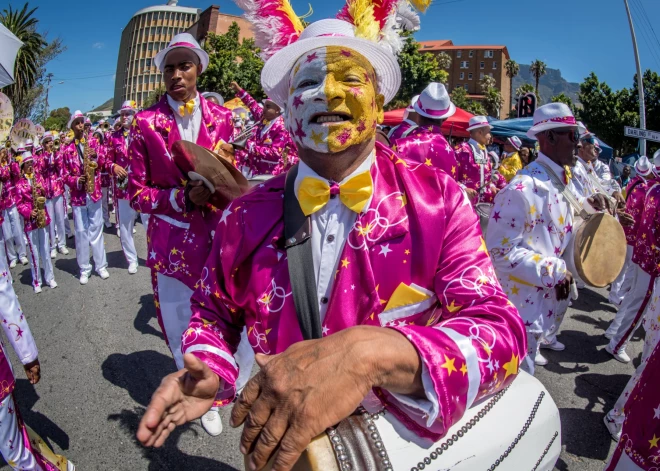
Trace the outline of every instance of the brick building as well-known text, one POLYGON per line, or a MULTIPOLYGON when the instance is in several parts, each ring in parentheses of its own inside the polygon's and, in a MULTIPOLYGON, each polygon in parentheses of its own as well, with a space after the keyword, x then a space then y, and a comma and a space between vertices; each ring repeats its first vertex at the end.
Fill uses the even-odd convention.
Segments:
POLYGON ((467 92, 470 99, 481 101, 484 97, 478 82, 486 75, 490 75, 495 79, 496 88, 500 90, 502 97, 502 106, 499 117, 503 119, 507 117, 511 106, 511 99, 510 92, 511 80, 506 74, 504 65, 510 57, 506 46, 500 45, 454 45, 451 40, 436 40, 434 41, 421 41, 420 46, 420 51, 435 54, 444 52, 450 56, 452 60, 450 68, 446 69, 449 74, 447 88, 450 92, 458 87, 463 87, 467 92))
POLYGON ((247 38, 253 38, 254 34, 249 22, 242 17, 238 16, 220 13, 218 5, 212 5, 200 14, 198 21, 186 31, 191 34, 202 44, 209 33, 220 34, 226 33, 233 22, 236 22, 240 28, 240 40, 247 38))

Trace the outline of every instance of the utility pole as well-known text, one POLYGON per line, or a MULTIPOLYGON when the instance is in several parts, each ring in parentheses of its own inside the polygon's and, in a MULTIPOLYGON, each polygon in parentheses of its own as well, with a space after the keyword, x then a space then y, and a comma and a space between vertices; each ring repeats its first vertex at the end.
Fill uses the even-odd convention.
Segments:
POLYGON ((50 86, 51 81, 53 77, 53 73, 48 73, 46 76, 47 84, 45 102, 45 114, 44 119, 48 118, 48 111, 49 105, 48 98, 50 86))
MULTIPOLYGON (((646 131, 645 106, 645 98, 643 84, 643 79, 637 43, 630 9, 628 4, 628 0, 624 0, 629 22, 631 33, 634 53, 636 62, 638 86, 640 113, 640 128, 646 131)), ((639 140, 639 151, 640 155, 646 155, 646 143, 645 139, 641 138, 639 140)))

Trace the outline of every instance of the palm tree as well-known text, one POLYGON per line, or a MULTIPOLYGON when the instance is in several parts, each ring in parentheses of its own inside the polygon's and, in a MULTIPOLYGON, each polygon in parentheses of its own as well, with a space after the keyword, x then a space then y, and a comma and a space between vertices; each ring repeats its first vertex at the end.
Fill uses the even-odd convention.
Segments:
POLYGON ((543 61, 539 60, 534 60, 530 66, 530 73, 534 76, 535 80, 535 93, 538 99, 540 99, 539 92, 539 82, 541 77, 547 74, 546 65, 543 61))
POLYGON ((15 83, 3 90, 13 102, 19 102, 32 88, 38 79, 41 52, 47 45, 45 38, 35 30, 39 21, 33 15, 37 8, 28 11, 28 3, 26 3, 21 10, 13 10, 11 5, 0 14, 0 22, 19 39, 23 42, 23 46, 19 49, 15 63, 14 75, 15 83))
MULTIPOLYGON (((506 75, 510 78, 510 99, 513 103, 514 98, 513 93, 513 79, 519 74, 520 68, 519 64, 514 60, 508 59, 504 66, 506 71, 506 75)), ((509 107, 510 110, 511 103, 510 102, 509 107)))

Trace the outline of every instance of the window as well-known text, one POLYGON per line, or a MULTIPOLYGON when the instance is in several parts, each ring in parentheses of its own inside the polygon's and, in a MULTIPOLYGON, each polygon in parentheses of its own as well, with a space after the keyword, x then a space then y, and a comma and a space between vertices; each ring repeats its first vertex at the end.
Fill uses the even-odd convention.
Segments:
POLYGON ((141 59, 140 62, 140 68, 144 68, 145 64, 145 59, 141 59))
POLYGON ((462 88, 463 86, 462 84, 458 83, 455 88, 462 88))
POLYGON ((470 73, 468 75, 468 80, 473 80, 473 75, 474 74, 470 73))
POLYGON ((464 72, 461 72, 460 75, 460 79, 463 80, 464 78, 464 72))
POLYGON ((150 76, 150 81, 151 83, 155 83, 156 79, 156 75, 155 74, 150 76))
POLYGON ((496 70, 497 68, 497 61, 494 61, 493 64, 493 70, 496 70))
POLYGON ((474 55, 474 50, 470 50, 469 52, 469 56, 471 59, 474 55))
POLYGON ((484 57, 487 58, 493 58, 494 56, 494 51, 492 50, 486 50, 484 53, 484 57))
POLYGON ((467 91, 469 91, 469 88, 467 82, 464 86, 464 89, 467 91))
POLYGON ((467 69, 469 66, 469 61, 462 61, 461 64, 460 68, 465 69, 467 69))
POLYGON ((147 47, 149 51, 153 51, 154 47, 154 43, 150 42, 147 47))
POLYGON ((462 51, 460 50, 459 49, 456 53, 456 57, 459 58, 463 57, 462 56, 462 51))
POLYGON ((480 63, 480 69, 484 69, 485 67, 485 63, 486 62, 482 61, 480 63))
POLYGON ((495 77, 493 75, 493 73, 492 73, 487 74, 491 77, 495 77))
POLYGON ((146 65, 147 67, 151 67, 152 63, 152 59, 151 58, 147 58, 146 61, 146 65))
POLYGON ((484 77, 484 73, 480 73, 480 79, 481 81, 484 77))

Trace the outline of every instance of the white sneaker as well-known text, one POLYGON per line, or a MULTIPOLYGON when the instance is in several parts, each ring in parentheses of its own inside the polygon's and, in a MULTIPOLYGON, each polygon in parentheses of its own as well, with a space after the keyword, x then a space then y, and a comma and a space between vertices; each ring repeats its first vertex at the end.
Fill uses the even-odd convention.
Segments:
POLYGON ((85 273, 82 273, 80 277, 80 283, 81 285, 85 285, 88 283, 89 279, 89 274, 85 273))
POLYGON ((20 257, 20 261, 24 266, 28 264, 29 262, 27 258, 28 257, 22 256, 24 257, 20 257))
POLYGON ((9 267, 11 268, 15 268, 17 266, 17 262, 16 260, 12 260, 10 263, 9 267))
POLYGON ((41 286, 35 286, 34 289, 34 293, 37 294, 38 294, 42 292, 42 290, 41 286))
POLYGON ((109 273, 106 268, 102 268, 98 270, 98 272, 99 276, 104 280, 109 278, 109 273))
POLYGON ((211 410, 204 414, 201 418, 201 423, 203 427, 209 435, 213 436, 217 436, 221 434, 223 430, 221 418, 219 412, 216 410, 211 410))
POLYGON ((541 342, 540 347, 540 348, 545 349, 549 349, 555 351, 561 351, 565 350, 565 345, 557 340, 555 338, 554 342, 550 343, 545 343, 541 342))
POLYGON ((128 269, 129 274, 133 274, 137 273, 138 265, 137 263, 130 263, 128 269))
POLYGON ((608 344, 605 349, 608 353, 614 357, 617 361, 624 363, 629 363, 631 360, 627 353, 626 353, 625 349, 622 349, 617 352, 614 352, 611 348, 609 344, 608 344))
POLYGON ((49 281, 49 287, 52 289, 54 289, 58 287, 58 286, 55 280, 53 278, 53 281, 52 279, 50 283, 49 281))
POLYGON ((70 461, 68 461, 67 464, 67 471, 75 471, 76 468, 74 464, 70 461))
POLYGON ((64 255, 68 255, 69 253, 69 251, 67 247, 65 246, 63 247, 61 247, 58 249, 60 253, 64 255))
POLYGON ((136 232, 135 226, 132 231, 133 234, 136 234, 137 230, 136 232))
POLYGON ((543 356, 542 356, 540 352, 536 354, 534 362, 535 362, 535 365, 540 366, 544 366, 548 364, 548 360, 543 356))
POLYGON ((615 421, 611 419, 609 413, 604 416, 604 423, 612 439, 616 442, 620 441, 621 433, 621 427, 619 427, 615 421))
POLYGON ((55 259, 57 255, 57 251, 56 249, 52 249, 50 253, 50 255, 51 259, 55 259))

